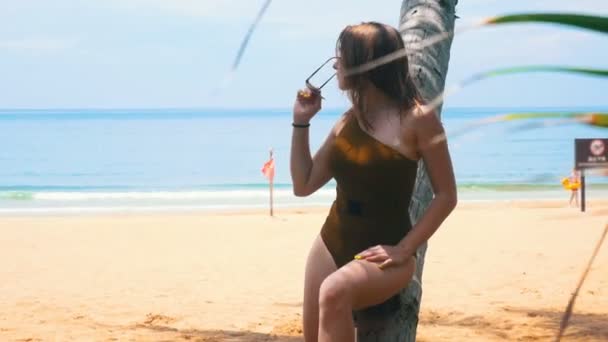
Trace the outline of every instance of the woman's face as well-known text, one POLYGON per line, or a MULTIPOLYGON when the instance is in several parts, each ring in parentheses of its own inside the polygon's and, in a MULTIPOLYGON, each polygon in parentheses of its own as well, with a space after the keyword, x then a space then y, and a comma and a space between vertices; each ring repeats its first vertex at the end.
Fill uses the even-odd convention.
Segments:
POLYGON ((344 74, 344 68, 341 61, 341 58, 338 56, 335 61, 333 67, 336 71, 336 76, 338 80, 338 85, 339 89, 344 90, 348 90, 348 88, 346 80, 344 74))

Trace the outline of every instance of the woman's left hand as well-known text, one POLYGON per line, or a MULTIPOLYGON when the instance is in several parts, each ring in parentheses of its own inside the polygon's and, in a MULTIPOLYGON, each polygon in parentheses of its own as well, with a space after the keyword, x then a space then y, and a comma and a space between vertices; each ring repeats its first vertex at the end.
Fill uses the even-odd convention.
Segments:
POLYGON ((379 245, 370 248, 356 255, 355 258, 357 260, 365 260, 371 262, 377 263, 380 269, 384 269, 388 267, 393 266, 404 264, 410 256, 401 248, 397 246, 379 245))

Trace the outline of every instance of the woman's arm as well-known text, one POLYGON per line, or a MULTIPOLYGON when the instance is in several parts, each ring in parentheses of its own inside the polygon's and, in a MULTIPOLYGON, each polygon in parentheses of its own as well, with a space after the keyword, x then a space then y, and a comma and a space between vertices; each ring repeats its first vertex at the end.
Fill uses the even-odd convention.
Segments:
POLYGON ((419 221, 398 245, 404 255, 409 257, 415 253, 418 247, 431 237, 456 206, 457 202, 457 194, 455 178, 444 130, 439 118, 432 111, 419 115, 415 120, 416 136, 419 151, 425 163, 435 195, 427 209, 419 221))
POLYGON ((332 130, 324 143, 312 159, 309 144, 309 128, 303 128, 293 127, 290 166, 294 194, 299 197, 308 196, 312 194, 328 182, 332 177, 328 167, 328 161, 329 147, 333 142, 335 136, 332 130))
POLYGON ((309 127, 295 127, 298 126, 307 126, 312 118, 321 108, 321 98, 320 93, 311 93, 309 90, 299 91, 294 105, 293 116, 293 121, 295 125, 293 129, 290 162, 290 167, 293 186, 293 191, 296 196, 307 196, 313 193, 325 184, 331 179, 331 175, 328 165, 330 147, 335 138, 334 129, 312 159, 311 155, 309 141, 309 127))

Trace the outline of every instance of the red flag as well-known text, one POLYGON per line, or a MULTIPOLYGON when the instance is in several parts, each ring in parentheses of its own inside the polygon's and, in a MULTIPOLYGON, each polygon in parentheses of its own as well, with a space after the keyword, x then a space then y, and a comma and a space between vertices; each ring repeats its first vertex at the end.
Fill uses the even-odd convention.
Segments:
POLYGON ((270 160, 266 162, 261 170, 264 175, 271 180, 274 178, 275 171, 275 167, 274 160, 272 157, 270 160))

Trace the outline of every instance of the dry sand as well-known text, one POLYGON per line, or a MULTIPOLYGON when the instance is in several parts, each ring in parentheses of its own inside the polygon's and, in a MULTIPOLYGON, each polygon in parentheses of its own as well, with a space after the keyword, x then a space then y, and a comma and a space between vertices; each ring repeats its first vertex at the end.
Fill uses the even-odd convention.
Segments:
MULTIPOLYGON (((112 341, 302 341, 300 319, 303 269, 307 250, 325 218, 327 208, 278 210, 276 218, 269 218, 265 211, 210 213, 16 217, 0 217, 0 341, 6 341, 112 341)), ((516 202, 462 203, 431 240, 423 280, 424 291, 420 324, 418 331, 419 341, 551 340, 555 334, 563 311, 608 220, 608 201, 594 201, 585 215, 559 202, 516 202)), ((566 341, 608 341, 608 240, 600 252, 578 297, 566 341)))

